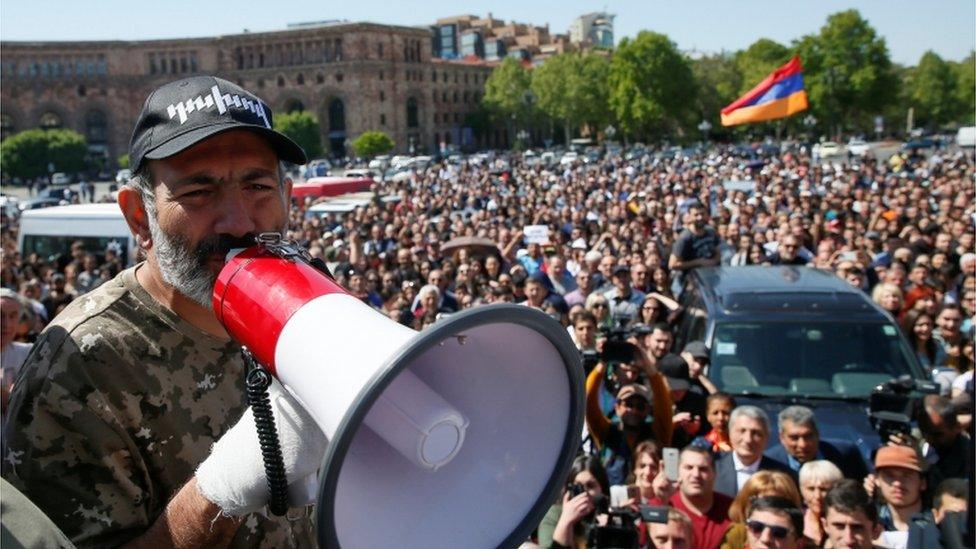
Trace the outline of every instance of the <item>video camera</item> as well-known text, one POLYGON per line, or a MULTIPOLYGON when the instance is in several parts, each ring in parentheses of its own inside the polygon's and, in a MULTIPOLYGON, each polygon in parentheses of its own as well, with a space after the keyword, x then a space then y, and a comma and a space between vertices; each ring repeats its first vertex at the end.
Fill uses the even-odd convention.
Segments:
POLYGON ((616 324, 612 327, 605 327, 600 330, 605 339, 602 351, 599 358, 605 362, 632 363, 638 350, 628 339, 635 335, 640 336, 650 332, 648 327, 642 325, 629 326, 632 316, 618 313, 614 318, 616 324))
POLYGON ((873 426, 884 444, 894 435, 910 436, 913 421, 917 421, 919 411, 921 407, 919 396, 927 394, 939 394, 939 388, 937 384, 931 381, 917 380, 907 375, 885 382, 876 387, 869 398, 869 416, 873 426))
MULTIPOLYGON (((639 538, 637 526, 638 520, 666 524, 668 519, 668 508, 657 506, 641 506, 639 514, 627 507, 609 508, 607 496, 602 495, 594 498, 595 511, 584 520, 584 524, 588 549, 637 549, 639 538), (598 514, 607 514, 607 522, 600 526, 595 519, 598 514)), ((582 485, 574 484, 569 486, 569 492, 573 497, 585 491, 582 485)))

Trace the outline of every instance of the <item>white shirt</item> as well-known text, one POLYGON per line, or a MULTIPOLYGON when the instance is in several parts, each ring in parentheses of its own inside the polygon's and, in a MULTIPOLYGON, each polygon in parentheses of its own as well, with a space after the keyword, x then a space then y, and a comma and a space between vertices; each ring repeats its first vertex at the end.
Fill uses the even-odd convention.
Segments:
POLYGON ((741 490, 750 477, 758 471, 761 461, 761 457, 755 460, 752 464, 747 466, 741 461, 736 453, 732 452, 733 463, 735 468, 736 476, 737 492, 741 490))

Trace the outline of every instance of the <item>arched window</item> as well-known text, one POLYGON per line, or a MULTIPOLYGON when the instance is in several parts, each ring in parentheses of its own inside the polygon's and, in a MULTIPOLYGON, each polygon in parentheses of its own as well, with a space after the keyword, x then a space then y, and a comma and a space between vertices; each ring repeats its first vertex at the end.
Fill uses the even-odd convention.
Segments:
POLYGON ((44 130, 61 128, 63 124, 61 117, 56 113, 48 111, 41 115, 39 122, 39 126, 44 130))
POLYGON ((303 104, 299 99, 293 98, 286 101, 284 110, 287 113, 297 112, 306 110, 303 104))
POLYGON ((277 86, 280 87, 284 87, 285 83, 285 81, 283 76, 278 76, 277 81, 277 86))
POLYGON ((329 127, 329 132, 341 131, 345 131, 345 121, 344 104, 340 99, 336 98, 329 103, 328 111, 329 127))
POLYGON ((409 98, 406 105, 407 125, 408 128, 415 128, 419 126, 418 107, 417 102, 415 98, 409 98))
POLYGON ((296 81, 298 85, 304 85, 305 81, 303 73, 299 73, 296 78, 296 81))
POLYGON ((85 134, 89 144, 106 144, 108 135, 107 126, 107 119, 104 113, 100 111, 94 110, 87 113, 85 120, 85 134))

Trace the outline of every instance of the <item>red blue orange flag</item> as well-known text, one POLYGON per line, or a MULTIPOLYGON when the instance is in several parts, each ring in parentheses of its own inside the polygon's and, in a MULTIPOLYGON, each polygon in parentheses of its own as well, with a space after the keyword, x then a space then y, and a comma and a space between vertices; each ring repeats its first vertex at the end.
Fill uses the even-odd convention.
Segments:
POLYGON ((804 110, 808 108, 808 100, 804 85, 801 63, 799 57, 795 56, 787 63, 777 69, 751 90, 721 111, 721 123, 725 126, 783 118, 804 110))

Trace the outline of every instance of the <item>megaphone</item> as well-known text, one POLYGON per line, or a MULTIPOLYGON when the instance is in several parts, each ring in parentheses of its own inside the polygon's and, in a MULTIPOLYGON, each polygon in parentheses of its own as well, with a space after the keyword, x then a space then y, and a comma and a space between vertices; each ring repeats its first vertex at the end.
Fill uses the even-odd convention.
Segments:
POLYGON ((564 328, 543 312, 512 304, 491 305, 456 313, 419 333, 397 323, 358 300, 308 263, 300 248, 262 234, 260 244, 232 255, 220 273, 213 293, 214 312, 225 328, 302 403, 330 441, 320 469, 316 513, 320 547, 368 548, 387 547, 513 547, 524 541, 559 494, 580 442, 584 408, 583 373, 580 356, 564 328))

